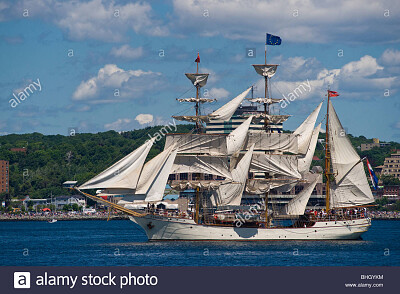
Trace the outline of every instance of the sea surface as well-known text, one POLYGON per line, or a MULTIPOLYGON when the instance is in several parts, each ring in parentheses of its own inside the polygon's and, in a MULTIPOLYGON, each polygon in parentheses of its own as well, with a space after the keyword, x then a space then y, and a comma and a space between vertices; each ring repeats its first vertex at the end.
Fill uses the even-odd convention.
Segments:
POLYGON ((351 241, 282 241, 246 242, 148 242, 145 233, 135 224, 127 220, 115 220, 111 221, 59 221, 55 223, 19 221, 13 222, 0 222, 0 265, 5 266, 400 266, 400 221, 375 220, 369 231, 363 235, 363 240, 351 241))

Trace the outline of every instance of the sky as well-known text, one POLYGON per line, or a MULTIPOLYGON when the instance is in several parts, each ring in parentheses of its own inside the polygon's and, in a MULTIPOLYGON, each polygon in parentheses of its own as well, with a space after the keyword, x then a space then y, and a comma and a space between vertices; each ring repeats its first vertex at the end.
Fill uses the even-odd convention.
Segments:
MULTIPOLYGON (((194 0, 152 1, 120 1, 0 0, 0 135, 35 132, 67 135, 71 127, 78 132, 124 131, 173 122, 171 115, 194 114, 192 105, 177 102, 176 98, 195 96, 194 88, 183 73, 196 71, 195 57, 200 54, 200 71, 210 73, 208 84, 203 89, 203 94, 218 100, 214 103, 203 106, 202 113, 213 111, 252 85, 256 85, 255 96, 263 95, 262 79, 250 65, 264 62, 265 33, 281 36, 281 46, 268 46, 267 53, 268 62, 280 64, 277 73, 271 79, 270 93, 273 98, 285 98, 300 85, 307 83, 310 87, 284 108, 280 104, 274 107, 276 113, 293 115, 284 124, 285 129, 294 130, 325 97, 327 87, 341 94, 332 99, 337 112, 348 133, 389 141, 400 141, 400 5, 397 0, 277 1, 253 0, 246 1, 194 0), (31 88, 24 97, 19 95, 27 87, 31 88), (248 56, 249 50, 255 50, 255 57, 248 56)), ((324 119, 326 104, 319 116, 318 123, 324 119)))

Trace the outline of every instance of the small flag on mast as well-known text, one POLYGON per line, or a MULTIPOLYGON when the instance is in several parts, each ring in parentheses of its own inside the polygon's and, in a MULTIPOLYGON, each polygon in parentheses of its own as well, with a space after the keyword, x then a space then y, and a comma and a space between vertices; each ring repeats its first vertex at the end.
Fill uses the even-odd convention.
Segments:
POLYGON ((378 184, 378 179, 375 174, 372 168, 372 167, 369 162, 367 158, 367 165, 369 172, 371 181, 373 186, 375 190, 377 190, 378 184))
POLYGON ((334 97, 339 96, 339 93, 335 91, 331 91, 329 90, 328 89, 329 97, 334 97))
POLYGON ((200 63, 200 60, 199 51, 197 57, 195 61, 196 63, 200 63))

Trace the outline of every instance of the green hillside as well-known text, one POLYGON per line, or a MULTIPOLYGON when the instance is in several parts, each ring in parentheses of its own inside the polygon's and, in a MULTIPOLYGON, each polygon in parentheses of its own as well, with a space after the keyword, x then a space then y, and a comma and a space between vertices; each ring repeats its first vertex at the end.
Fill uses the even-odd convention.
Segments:
MULTIPOLYGON (((80 184, 89 179, 126 155, 149 139, 148 134, 155 135, 162 127, 158 126, 121 133, 110 131, 96 134, 84 133, 73 136, 51 135, 43 135, 39 133, 0 136, 0 159, 10 161, 10 193, 12 197, 30 195, 31 198, 48 198, 51 192, 54 196, 67 193, 60 185, 67 180, 77 180, 80 184), (22 148, 26 147, 26 153, 9 151, 12 148, 22 148)), ((389 146, 382 148, 376 148, 359 154, 363 157, 367 156, 373 166, 382 165, 385 157, 389 156, 393 149, 400 149, 400 144, 392 141, 389 146)), ((157 155, 163 148, 165 140, 164 138, 154 145, 149 154, 149 159, 157 155)), ((323 165, 324 149, 322 144, 318 143, 315 155, 322 161, 314 161, 313 165, 323 165)), ((353 144, 356 148, 362 143, 373 142, 363 136, 355 137, 349 135, 353 144)), ((193 125, 178 125, 177 132, 187 133, 193 125)), ((325 138, 322 133, 319 138, 325 138)))

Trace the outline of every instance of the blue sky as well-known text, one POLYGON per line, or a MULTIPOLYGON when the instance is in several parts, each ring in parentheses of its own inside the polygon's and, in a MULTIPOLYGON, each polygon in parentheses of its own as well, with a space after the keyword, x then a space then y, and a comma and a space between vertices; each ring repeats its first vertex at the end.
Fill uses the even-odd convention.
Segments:
MULTIPOLYGON (((281 64, 271 82, 271 95, 276 98, 286 95, 299 85, 308 81, 312 89, 280 112, 294 115, 283 125, 287 129, 295 129, 323 98, 328 85, 341 94, 333 101, 339 116, 349 133, 391 141, 400 141, 400 29, 400 6, 395 0, 371 1, 367 6, 363 0, 343 1, 199 1, 186 0, 164 1, 110 1, 92 0, 86 1, 28 0, 0 1, 0 134, 38 132, 46 134, 68 134, 68 129, 77 127, 79 132, 97 132, 113 129, 118 131, 135 129, 151 125, 169 123, 172 115, 194 112, 189 105, 176 102, 175 98, 194 95, 193 87, 183 74, 195 70, 194 60, 199 50, 201 58, 200 68, 210 73, 210 79, 205 89, 219 101, 205 107, 204 112, 214 110, 253 84, 259 85, 258 90, 262 93, 261 80, 252 67, 252 63, 263 63, 265 32, 282 37, 282 46, 268 46, 268 62, 281 64), (38 78, 41 84, 41 91, 36 90, 14 108, 9 101, 38 78), (246 48, 256 48, 256 58, 246 58, 246 48)), ((325 111, 321 111, 319 120, 323 119, 325 111)))

